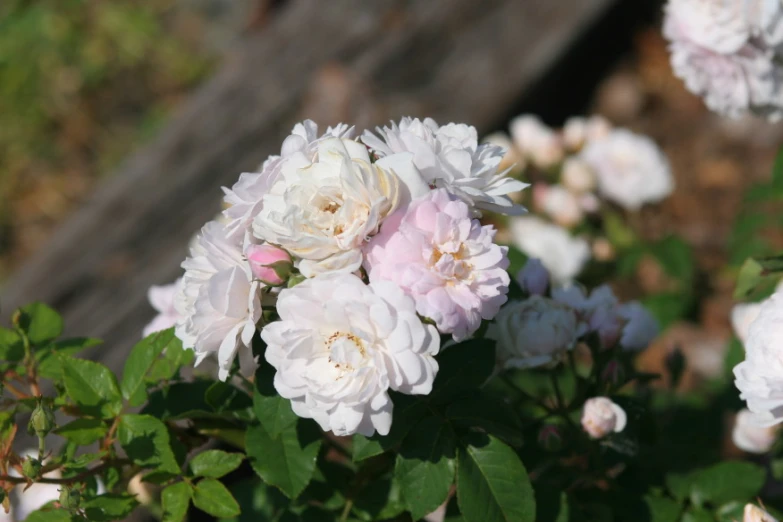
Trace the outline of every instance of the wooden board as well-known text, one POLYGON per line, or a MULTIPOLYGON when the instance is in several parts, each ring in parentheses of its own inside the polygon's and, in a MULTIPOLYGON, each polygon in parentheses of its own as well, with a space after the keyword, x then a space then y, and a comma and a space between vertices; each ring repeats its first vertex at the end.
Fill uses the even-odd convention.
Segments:
POLYGON ((176 279, 190 236, 219 210, 221 185, 230 185, 242 171, 255 168, 267 155, 278 152, 281 141, 296 121, 308 117, 325 124, 345 119, 363 127, 410 115, 432 116, 437 120, 470 122, 484 132, 506 118, 508 109, 618 0, 427 0, 423 1, 363 0, 291 0, 265 27, 243 39, 225 61, 220 71, 191 97, 152 143, 138 151, 2 288, 0 301, 4 320, 15 306, 34 300, 43 300, 63 312, 69 334, 104 338, 107 344, 91 354, 116 370, 122 366, 126 353, 153 314, 146 301, 147 287, 176 279))

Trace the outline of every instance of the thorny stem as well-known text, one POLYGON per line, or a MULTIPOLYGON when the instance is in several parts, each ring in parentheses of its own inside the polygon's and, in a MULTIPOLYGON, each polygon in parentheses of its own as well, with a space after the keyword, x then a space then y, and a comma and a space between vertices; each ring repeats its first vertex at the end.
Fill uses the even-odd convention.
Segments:
POLYGON ((342 512, 339 521, 342 522, 346 522, 353 506, 353 501, 352 499, 348 499, 342 512))
POLYGON ((38 459, 41 463, 43 461, 45 452, 45 438, 39 434, 38 439, 38 459))
MULTIPOLYGON (((39 478, 33 482, 39 483, 61 485, 69 485, 80 482, 103 471, 108 468, 128 465, 134 463, 128 459, 107 460, 96 467, 79 474, 73 477, 63 478, 39 478)), ((26 484, 29 480, 23 477, 8 476, 0 476, 0 482, 6 482, 16 484, 26 484)))

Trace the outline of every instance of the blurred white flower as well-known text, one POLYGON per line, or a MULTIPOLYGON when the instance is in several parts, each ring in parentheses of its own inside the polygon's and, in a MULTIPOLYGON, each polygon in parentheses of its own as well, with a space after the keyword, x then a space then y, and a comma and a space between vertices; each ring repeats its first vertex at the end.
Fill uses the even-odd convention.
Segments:
POLYGON ((750 453, 761 454, 768 452, 772 447, 776 440, 779 432, 779 426, 761 426, 757 423, 755 415, 749 409, 743 409, 736 414, 732 434, 732 440, 736 447, 742 450, 750 453))
POLYGON ((778 520, 768 513, 760 508, 752 504, 747 504, 744 509, 742 522, 778 522, 778 520))
POLYGON ((602 438, 613 432, 618 433, 623 431, 627 422, 627 416, 624 410, 618 405, 606 397, 595 397, 587 400, 584 405, 581 420, 582 427, 588 434, 591 438, 596 439, 602 438))
POLYGON ((155 332, 165 330, 176 325, 180 318, 175 306, 175 297, 179 290, 182 284, 182 277, 172 284, 159 286, 154 285, 149 288, 147 294, 148 300, 151 305, 158 313, 156 317, 144 327, 143 336, 145 337, 155 332))
POLYGON ((554 285, 562 285, 571 282, 581 271, 590 258, 590 247, 587 241, 581 238, 571 236, 567 230, 559 226, 547 222, 535 216, 526 216, 510 219, 509 227, 514 245, 529 257, 538 258, 549 271, 554 285))
POLYGON ((544 124, 538 117, 531 115, 521 115, 510 122, 510 131, 513 141, 522 154, 538 167, 544 169, 552 167, 563 161, 565 152, 560 136, 552 129, 544 124))
POLYGON ((413 154, 413 162, 431 188, 443 188, 464 201, 477 211, 485 210, 513 215, 524 213, 525 209, 511 201, 509 194, 523 190, 527 184, 508 176, 505 170, 498 169, 506 151, 490 143, 479 144, 476 128, 467 125, 451 123, 441 126, 429 118, 422 120, 405 117, 397 124, 377 129, 379 137, 366 130, 361 139, 376 155, 383 158, 398 153, 407 152, 413 154))
POLYGON ((577 337, 577 318, 573 310, 567 306, 545 297, 534 295, 524 301, 514 301, 503 307, 487 331, 487 338, 496 340, 496 357, 499 367, 504 369, 537 367, 556 363, 565 352, 573 347, 577 337))
POLYGON ((606 138, 589 143, 581 154, 581 158, 589 165, 597 176, 599 194, 629 210, 637 210, 644 204, 660 201, 671 193, 674 187, 673 179, 667 158, 652 140, 624 129, 613 130, 606 138))
POLYGON ((592 191, 596 185, 596 177, 594 173, 588 165, 583 160, 575 156, 566 159, 562 167, 561 182, 566 188, 576 193, 584 193, 592 191))
POLYGON ((562 130, 563 141, 566 147, 572 151, 577 151, 583 147, 586 143, 605 137, 612 130, 612 125, 603 117, 599 115, 595 115, 587 118, 583 117, 572 117, 567 120, 562 130))
POLYGON ((783 111, 783 71, 776 61, 775 50, 764 41, 776 42, 782 35, 780 6, 755 4, 764 0, 733 1, 727 0, 671 0, 665 9, 664 34, 670 42, 671 61, 675 74, 684 81, 689 90, 702 97, 709 108, 721 114, 733 117, 752 111, 773 120, 779 119, 783 111), (756 34, 761 38, 751 38, 756 34))
POLYGON ((580 198, 573 192, 561 185, 551 185, 541 192, 540 203, 542 211, 550 217, 557 224, 567 228, 571 228, 581 223, 584 218, 584 214, 580 198))
POLYGON ((175 298, 175 306, 180 318, 175 331, 178 338, 182 340, 184 347, 195 349, 197 365, 211 353, 217 354, 219 367, 219 378, 225 381, 237 354, 244 373, 251 373, 255 368, 251 346, 252 338, 256 330, 256 323, 261 319, 260 283, 253 280, 249 265, 243 256, 241 245, 244 239, 237 235, 229 238, 225 226, 213 221, 204 226, 197 242, 191 249, 190 256, 181 264, 185 271, 180 288, 175 298))
POLYGON ((775 50, 780 51, 780 47, 783 42, 783 3, 779 0, 746 0, 748 5, 748 16, 752 34, 762 39, 767 46, 778 48, 775 50))
POLYGON ((353 127, 343 124, 327 128, 326 132, 319 136, 317 124, 309 119, 295 125, 291 134, 283 141, 280 156, 270 156, 263 164, 258 173, 243 173, 231 189, 223 188, 225 195, 224 200, 228 207, 223 213, 228 222, 226 225, 229 236, 237 235, 244 237, 250 234, 252 221, 262 208, 264 196, 280 176, 284 166, 297 168, 308 165, 314 161, 319 142, 324 139, 335 138, 351 138, 353 134, 353 127))
POLYGON ((290 400, 295 413, 301 417, 312 418, 325 430, 341 436, 359 433, 369 436, 376 432, 386 436, 391 426, 393 405, 386 390, 390 389, 409 394, 429 394, 439 365, 433 356, 439 352, 439 334, 433 325, 424 325, 418 317, 413 299, 405 295, 397 285, 388 281, 380 281, 367 285, 355 275, 343 273, 330 273, 309 279, 292 288, 281 290, 276 307, 281 319, 266 326, 260 335, 267 344, 266 359, 277 371, 274 381, 275 387, 281 396, 290 400))
POLYGON ((483 138, 483 142, 500 148, 504 150, 504 156, 498 166, 498 171, 504 171, 508 169, 512 169, 521 171, 525 169, 526 165, 526 161, 522 154, 517 149, 510 137, 504 132, 496 132, 488 135, 483 138))
MULTIPOLYGON (((263 197, 263 207, 252 223, 255 237, 281 247, 300 259, 298 269, 307 277, 333 271, 354 272, 362 265, 362 248, 368 238, 377 233, 383 220, 395 210, 401 201, 400 180, 391 169, 384 169, 384 162, 371 163, 366 147, 351 140, 327 139, 319 141, 317 155, 314 163, 303 165, 287 164, 283 166, 280 178, 263 197)), ((389 157, 390 162, 398 159, 389 157)))
POLYGON ((743 345, 746 341, 751 324, 758 316, 761 310, 761 303, 738 303, 732 308, 730 316, 731 324, 735 334, 743 345))
POLYGON ((763 302, 757 319, 751 323, 745 345, 746 358, 734 368, 735 384, 740 392, 740 398, 746 401, 748 409, 755 414, 759 424, 765 426, 775 425, 783 421, 783 292, 779 291, 763 302))

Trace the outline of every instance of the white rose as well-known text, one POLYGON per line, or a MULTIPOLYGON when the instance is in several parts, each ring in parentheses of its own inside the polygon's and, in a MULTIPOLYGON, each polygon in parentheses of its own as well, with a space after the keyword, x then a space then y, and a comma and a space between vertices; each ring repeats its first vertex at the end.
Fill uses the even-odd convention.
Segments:
POLYGON ((732 440, 736 447, 746 452, 760 454, 766 453, 771 449, 777 438, 779 430, 779 426, 760 426, 756 421, 755 415, 749 410, 743 409, 736 414, 732 434, 732 440))
POLYGON ((598 190, 601 195, 629 210, 638 210, 643 204, 660 201, 672 192, 674 184, 668 161, 663 153, 652 140, 624 129, 612 131, 606 138, 589 143, 580 156, 596 175, 598 182, 598 190))
POLYGON ((489 143, 479 144, 476 128, 467 125, 451 123, 440 127, 433 119, 418 120, 405 117, 398 124, 376 129, 381 138, 366 130, 361 139, 378 157, 386 157, 397 153, 408 152, 413 154, 413 162, 431 188, 442 188, 466 202, 477 213, 484 210, 514 215, 524 213, 525 209, 511 201, 509 194, 523 190, 528 185, 507 175, 507 171, 498 171, 505 153, 502 148, 489 143))
POLYGON ((746 8, 746 0, 669 0, 665 9, 666 23, 676 25, 672 29, 677 31, 690 41, 704 48, 717 53, 725 54, 737 52, 747 43, 751 36, 751 29, 746 8))
POLYGON ((586 163, 577 157, 569 157, 564 162, 561 175, 561 183, 570 190, 577 193, 584 193, 592 191, 595 187, 596 183, 596 178, 594 173, 586 163))
POLYGON ((152 285, 148 290, 147 294, 148 300, 151 305, 159 314, 145 326, 142 335, 145 337, 155 332, 165 330, 176 325, 180 318, 175 306, 175 298, 182 284, 182 278, 180 278, 172 284, 162 286, 152 285))
POLYGON ((580 199, 577 195, 572 192, 561 185, 553 185, 546 188, 541 198, 540 202, 543 212, 549 216, 556 223, 561 226, 569 228, 574 227, 583 221, 584 214, 580 199))
POLYGON ((783 42, 783 2, 780 0, 747 0, 748 6, 749 20, 753 34, 760 37, 767 45, 778 48, 780 52, 780 47, 783 42))
POLYGON ((768 513, 760 508, 756 506, 751 504, 747 504, 744 509, 742 522, 778 522, 778 520, 768 513))
POLYGON ((555 166, 563 160, 565 152, 560 136, 552 129, 545 125, 538 117, 531 115, 521 115, 510 122, 510 133, 515 144, 525 157, 529 159, 538 167, 544 169, 555 166))
MULTIPOLYGON (((398 156, 390 157, 372 164, 365 146, 350 140, 326 139, 319 141, 315 161, 311 164, 287 164, 283 166, 280 177, 263 197, 263 207, 253 222, 253 232, 257 238, 281 247, 300 259, 298 269, 307 277, 333 271, 352 272, 360 268, 362 261, 362 248, 368 238, 377 233, 382 221, 396 209, 402 198, 400 179, 395 175, 405 168, 405 159, 398 156)), ((414 169, 408 160, 408 169, 414 169)))
POLYGON ((496 357, 499 367, 506 369, 513 368, 530 368, 556 363, 565 352, 573 347, 577 337, 577 317, 572 309, 549 298, 536 295, 522 301, 514 301, 503 307, 487 331, 487 338, 496 340, 496 357))
POLYGON ((439 366, 434 357, 439 351, 439 335, 434 326, 423 324, 417 315, 414 301, 393 283, 382 281, 366 285, 354 274, 332 273, 314 277, 280 293, 277 304, 277 310, 281 319, 266 326, 260 335, 267 344, 266 359, 277 371, 274 382, 279 395, 290 400, 296 415, 316 420, 322 428, 338 435, 388 433, 392 422, 392 404, 386 390, 390 389, 409 394, 429 394, 439 366))
POLYGON ((757 319, 751 324, 745 344, 746 359, 734 368, 735 384, 740 392, 740 398, 746 401, 748 409, 755 414, 759 424, 766 426, 774 425, 783 421, 783 292, 779 291, 763 302, 757 319))
POLYGON ((318 143, 324 139, 335 138, 352 138, 354 128, 344 124, 328 128, 324 134, 319 136, 317 124, 309 119, 295 125, 291 134, 283 141, 280 156, 270 156, 262 165, 259 172, 241 174, 237 182, 229 189, 224 187, 225 196, 223 201, 229 206, 223 213, 228 222, 226 226, 229 236, 238 235, 244 237, 250 235, 252 221, 262 208, 264 196, 278 179, 284 166, 291 164, 295 166, 304 166, 312 163, 317 152, 318 143))
POLYGON ((186 348, 193 348, 196 353, 196 365, 213 352, 218 355, 219 379, 226 380, 235 357, 239 354, 243 372, 250 375, 255 367, 251 346, 252 338, 256 330, 256 323, 261 319, 260 283, 253 280, 249 265, 243 256, 241 247, 243 240, 241 236, 228 237, 224 226, 213 221, 204 226, 188 257, 181 265, 185 270, 181 285, 175 299, 175 308, 180 317, 175 332, 186 348))
POLYGON ((577 276, 590 258, 590 247, 587 241, 581 238, 572 237, 568 231, 561 227, 547 222, 535 216, 525 216, 511 219, 509 225, 514 245, 530 257, 538 258, 549 271, 555 285, 567 284, 577 276))
POLYGON ((627 416, 624 410, 618 405, 606 397, 594 397, 586 401, 584 405, 581 420, 582 427, 588 434, 591 438, 596 439, 602 438, 613 432, 617 433, 622 432, 626 425, 627 421, 627 416))
POLYGON ((743 345, 746 341, 751 324, 758 316, 761 310, 761 303, 740 303, 733 306, 730 316, 731 324, 735 334, 743 345))

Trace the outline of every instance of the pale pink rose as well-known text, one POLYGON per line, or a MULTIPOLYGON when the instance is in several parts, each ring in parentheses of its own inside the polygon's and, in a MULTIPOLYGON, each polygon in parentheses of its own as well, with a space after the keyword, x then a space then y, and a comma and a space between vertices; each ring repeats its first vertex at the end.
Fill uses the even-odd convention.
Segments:
POLYGON ((618 433, 624 430, 627 423, 627 416, 624 410, 618 405, 606 397, 594 397, 585 402, 581 419, 581 423, 583 428, 591 438, 596 439, 602 438, 613 432, 618 433))
POLYGON ((471 218, 471 209, 466 204, 442 189, 436 189, 423 198, 412 203, 404 213, 399 212, 384 223, 379 234, 372 238, 366 249, 365 267, 371 281, 388 280, 395 282, 415 301, 418 313, 433 320, 441 333, 451 333, 456 341, 467 338, 478 329, 482 319, 491 320, 506 301, 510 279, 506 271, 508 265, 507 248, 492 243, 496 232, 492 226, 482 226, 478 220, 471 218))
POLYGON ((581 223, 584 217, 584 213, 581 204, 580 197, 561 185, 553 185, 548 187, 543 196, 541 204, 543 212, 549 216, 553 221, 559 225, 567 228, 571 228, 581 223))
POLYGON ((245 254, 249 262, 251 271, 256 279, 267 285, 274 286, 282 285, 287 279, 293 267, 292 259, 289 253, 278 247, 268 244, 261 245, 251 245, 246 249, 245 254))
POLYGON ((144 327, 143 336, 146 337, 152 333, 168 329, 175 326, 180 317, 174 305, 176 294, 182 282, 182 277, 174 283, 160 286, 154 285, 149 288, 147 294, 149 303, 159 313, 156 317, 144 327))

